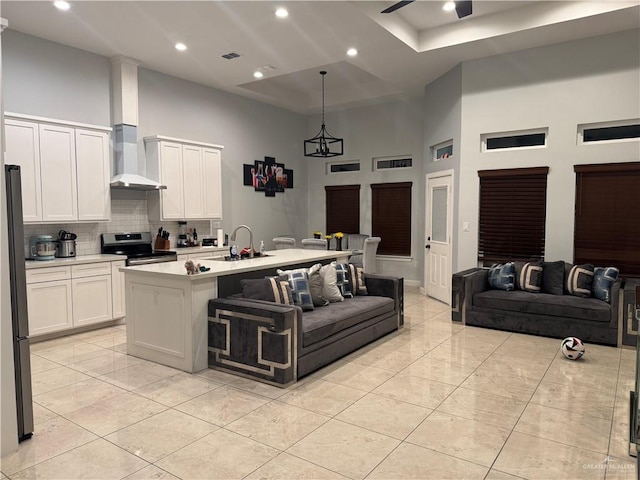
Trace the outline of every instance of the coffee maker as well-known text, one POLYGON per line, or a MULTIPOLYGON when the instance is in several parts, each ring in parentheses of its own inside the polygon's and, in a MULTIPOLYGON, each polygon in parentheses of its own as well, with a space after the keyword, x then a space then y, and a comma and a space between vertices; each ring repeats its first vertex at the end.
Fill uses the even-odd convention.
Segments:
POLYGON ((30 248, 29 246, 30 257, 35 260, 55 260, 56 246, 52 235, 37 235, 30 237, 30 248))
POLYGON ((180 221, 178 222, 179 226, 179 231, 177 243, 177 247, 184 248, 182 247, 187 247, 189 246, 187 234, 187 222, 185 221, 180 221))

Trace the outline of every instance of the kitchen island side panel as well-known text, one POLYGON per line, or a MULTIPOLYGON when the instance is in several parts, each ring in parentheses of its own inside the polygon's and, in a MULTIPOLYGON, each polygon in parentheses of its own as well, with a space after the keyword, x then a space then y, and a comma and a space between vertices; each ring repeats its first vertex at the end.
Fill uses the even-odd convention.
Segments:
POLYGON ((194 282, 189 279, 166 278, 161 276, 138 275, 130 269, 125 276, 127 315, 127 353, 134 356, 192 373, 207 368, 207 343, 206 332, 208 299, 216 297, 217 278, 210 278, 194 282))

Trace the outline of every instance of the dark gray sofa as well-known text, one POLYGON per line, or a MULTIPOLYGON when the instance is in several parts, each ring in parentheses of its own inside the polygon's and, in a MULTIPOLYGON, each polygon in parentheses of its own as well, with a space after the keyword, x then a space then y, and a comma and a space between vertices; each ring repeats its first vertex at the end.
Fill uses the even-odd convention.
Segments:
POLYGON ((209 300, 208 308, 208 325, 209 367, 233 372, 279 386, 285 386, 351 352, 403 326, 403 278, 371 274, 366 274, 364 279, 369 295, 356 297, 304 312, 300 307, 259 300, 240 298, 222 298, 209 300))
POLYGON ((618 312, 620 280, 614 283, 611 290, 611 303, 592 298, 583 298, 570 295, 554 295, 546 293, 533 293, 522 291, 509 291, 490 289, 487 279, 488 269, 476 271, 464 278, 463 322, 467 325, 485 327, 515 332, 558 338, 574 336, 585 342, 616 346, 618 342, 618 312))

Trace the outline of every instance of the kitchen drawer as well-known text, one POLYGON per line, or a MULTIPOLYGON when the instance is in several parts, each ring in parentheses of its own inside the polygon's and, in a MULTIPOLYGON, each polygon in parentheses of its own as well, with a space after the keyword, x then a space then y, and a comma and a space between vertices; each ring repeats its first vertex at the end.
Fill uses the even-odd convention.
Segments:
POLYGON ((51 267, 31 269, 26 271, 26 280, 27 284, 39 283, 44 282, 53 281, 66 280, 71 278, 71 269, 68 265, 63 267, 51 267))
POLYGON ((111 275, 111 262, 104 262, 102 263, 95 263, 91 264, 75 265, 71 267, 71 275, 73 279, 104 275, 111 275))

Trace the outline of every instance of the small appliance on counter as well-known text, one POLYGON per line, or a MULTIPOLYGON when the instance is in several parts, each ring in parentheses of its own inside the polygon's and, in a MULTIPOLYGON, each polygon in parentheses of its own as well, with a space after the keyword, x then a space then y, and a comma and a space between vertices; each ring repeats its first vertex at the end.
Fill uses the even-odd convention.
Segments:
POLYGON ((190 246, 188 240, 187 235, 187 222, 185 221, 180 221, 178 222, 179 226, 179 231, 177 243, 177 247, 182 248, 190 246))
POLYGON ((30 255, 33 260, 55 260, 56 246, 52 235, 37 235, 30 237, 30 255))
POLYGON ((59 258, 70 258, 76 256, 76 244, 77 234, 71 233, 61 230, 59 233, 59 239, 55 243, 56 247, 56 251, 55 256, 59 258))

